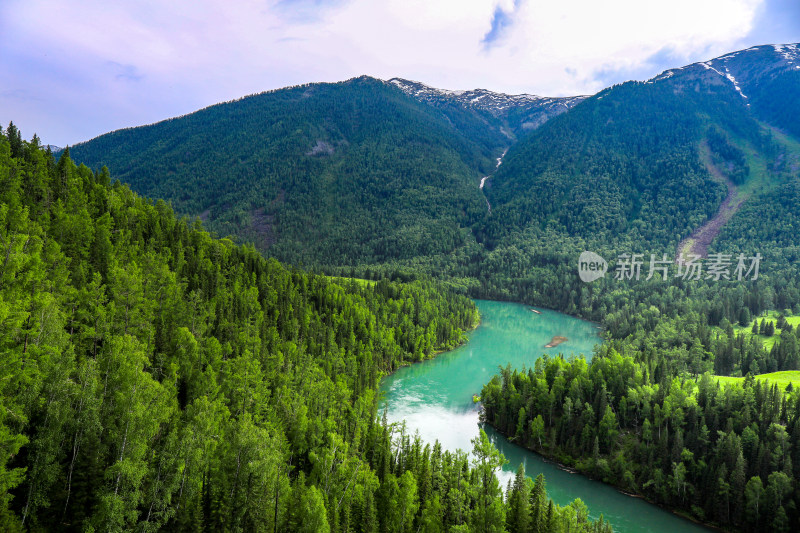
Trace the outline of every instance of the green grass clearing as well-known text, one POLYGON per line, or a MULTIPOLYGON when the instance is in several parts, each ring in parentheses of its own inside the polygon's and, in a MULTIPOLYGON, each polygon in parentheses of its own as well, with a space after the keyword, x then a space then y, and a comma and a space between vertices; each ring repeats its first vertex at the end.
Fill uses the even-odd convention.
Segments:
MULTIPOLYGON (((758 375, 754 376, 757 381, 766 381, 772 384, 777 384, 780 389, 784 390, 790 382, 794 389, 800 387, 800 370, 794 370, 790 371, 782 371, 758 375)), ((722 385, 741 384, 745 378, 743 377, 717 376, 712 377, 722 385)))
MULTIPOLYGON (((752 327, 754 320, 760 323, 763 318, 768 322, 773 322, 773 326, 777 324, 777 318, 780 312, 776 311, 770 311, 754 318, 746 327, 741 327, 738 323, 733 325, 734 334, 743 334, 748 337, 753 337, 752 327)), ((775 334, 770 337, 762 335, 755 335, 762 343, 767 350, 770 350, 783 332, 776 327, 775 334)), ((800 323, 800 315, 796 316, 785 315, 786 322, 793 327, 792 335, 800 323)))
POLYGON ((358 285, 367 286, 372 286, 378 282, 374 280, 370 280, 359 278, 355 278, 336 276, 325 276, 326 278, 335 283, 342 283, 350 281, 355 281, 358 285))

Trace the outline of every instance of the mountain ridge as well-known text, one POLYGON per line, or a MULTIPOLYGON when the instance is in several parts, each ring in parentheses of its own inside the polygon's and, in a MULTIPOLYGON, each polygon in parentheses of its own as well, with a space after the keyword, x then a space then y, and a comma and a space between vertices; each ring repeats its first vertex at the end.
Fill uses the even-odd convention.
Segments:
MULTIPOLYGON (((211 104, 190 112, 170 117, 150 123, 119 128, 85 141, 80 141, 70 146, 82 145, 110 133, 151 126, 164 122, 180 119, 217 106, 235 103, 250 98, 304 88, 349 83, 358 80, 372 80, 394 85, 407 94, 414 97, 419 101, 435 104, 447 99, 457 102, 466 107, 471 107, 491 112, 495 116, 501 115, 515 104, 520 107, 531 104, 561 106, 568 109, 587 99, 598 95, 612 87, 607 87, 593 94, 556 97, 544 96, 528 93, 511 94, 480 88, 460 90, 438 88, 419 81, 398 77, 386 79, 364 74, 339 81, 329 82, 309 82, 270 89, 211 104)), ((708 60, 695 62, 682 66, 669 68, 642 82, 648 84, 668 79, 674 76, 679 72, 696 67, 715 72, 721 77, 728 78, 716 66, 713 62, 726 61, 746 52, 767 52, 771 49, 782 56, 788 65, 794 70, 800 71, 800 42, 756 45, 748 48, 726 53, 708 60)), ((52 145, 51 149, 56 153, 63 151, 63 148, 52 145)), ((528 128, 533 129, 539 125, 528 128)))
MULTIPOLYGON (((720 62, 724 64, 729 60, 743 54, 754 52, 763 53, 769 53, 771 48, 773 52, 780 54, 787 64, 796 70, 800 70, 800 43, 785 43, 783 44, 769 44, 753 46, 749 48, 727 53, 705 61, 700 61, 686 65, 682 67, 675 67, 668 69, 648 80, 646 82, 657 81, 669 78, 677 72, 694 67, 701 67, 707 70, 712 70, 721 76, 727 78, 727 75, 721 73, 718 67, 720 62)), ((736 80, 727 79, 736 85, 736 80)), ((780 67, 779 63, 776 68, 780 67)))
POLYGON ((469 90, 452 90, 436 88, 420 82, 396 77, 386 81, 393 84, 409 95, 421 101, 437 106, 454 103, 467 108, 486 112, 497 118, 511 119, 513 129, 522 132, 535 129, 551 118, 568 110, 589 97, 585 95, 565 97, 548 97, 525 93, 519 94, 502 93, 480 88, 469 90))
POLYGON ((800 136, 800 102, 795 98, 783 97, 791 94, 800 83, 800 43, 760 45, 732 52, 704 61, 697 62, 678 68, 667 69, 644 83, 648 84, 666 81, 680 83, 703 77, 709 82, 728 85, 734 89, 748 107, 752 107, 757 118, 796 136, 800 136))
MULTIPOLYGON (((475 296, 541 303, 545 294, 550 307, 591 317, 602 308, 593 303, 579 306, 572 295, 584 292, 572 268, 559 266, 572 254, 592 247, 610 256, 634 247, 673 254, 680 241, 714 217, 726 195, 725 187, 711 179, 700 158, 699 145, 714 132, 714 163, 748 191, 751 203, 768 201, 757 192, 791 178, 793 155, 784 157, 786 143, 770 132, 781 130, 800 138, 800 69, 794 68, 796 45, 764 45, 662 72, 654 78, 611 86, 592 96, 550 100, 534 95, 504 95, 485 90, 451 91, 397 78, 385 80, 364 76, 333 84, 310 84, 252 96, 148 127, 112 133, 73 147, 72 157, 96 168, 104 164, 141 194, 172 200, 178 213, 201 217, 210 230, 254 243, 263 252, 284 261, 340 273, 411 269, 450 279, 475 296), (531 107, 545 102, 575 104, 566 112, 547 118, 541 126, 525 128, 531 107), (494 173, 497 157, 509 148, 501 167, 494 173), (563 297, 551 295, 553 286, 565 287, 563 297)), ((760 224, 761 220, 741 220, 753 212, 747 205, 729 222, 735 227, 760 224)))

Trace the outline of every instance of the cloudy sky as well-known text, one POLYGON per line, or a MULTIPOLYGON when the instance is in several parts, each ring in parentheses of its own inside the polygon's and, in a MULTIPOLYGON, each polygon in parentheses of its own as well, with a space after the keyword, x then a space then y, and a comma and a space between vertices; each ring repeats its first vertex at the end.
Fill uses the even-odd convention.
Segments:
POLYGON ((670 67, 679 66, 758 44, 800 42, 800 0, 185 0, 2 0, 0 7, 0 123, 15 122, 27 139, 37 132, 44 142, 61 146, 85 140, 114 129, 149 123, 268 89, 315 81, 338 81, 365 74, 385 79, 398 76, 449 89, 484 88, 502 92, 557 96, 593 93, 611 84, 632 79, 644 80, 670 67))

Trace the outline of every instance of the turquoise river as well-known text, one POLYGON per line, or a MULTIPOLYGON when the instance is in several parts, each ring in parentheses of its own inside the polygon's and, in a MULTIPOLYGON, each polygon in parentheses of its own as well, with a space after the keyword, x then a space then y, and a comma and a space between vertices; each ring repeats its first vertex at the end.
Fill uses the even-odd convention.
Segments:
MULTIPOLYGON (((538 309, 542 314, 533 313, 530 307, 519 304, 478 300, 477 305, 481 315, 481 325, 469 334, 468 343, 452 351, 441 354, 434 359, 402 368, 382 381, 381 389, 384 394, 382 408, 386 408, 389 422, 406 421, 407 431, 412 434, 418 432, 425 441, 432 443, 438 439, 447 450, 471 450, 470 442, 479 432, 478 405, 473 403, 472 398, 500 367, 510 363, 514 368, 531 367, 542 353, 584 354, 590 360, 594 345, 600 341, 598 325, 550 310, 538 309), (555 336, 564 336, 569 340, 554 348, 543 348, 555 336)), ((546 479, 548 495, 560 505, 565 505, 579 497, 588 507, 593 519, 602 514, 618 532, 687 532, 708 530, 643 500, 625 495, 610 486, 564 470, 534 453, 511 443, 487 426, 487 433, 509 462, 498 475, 504 487, 520 463, 524 463, 528 475, 534 477, 542 472, 546 479)))

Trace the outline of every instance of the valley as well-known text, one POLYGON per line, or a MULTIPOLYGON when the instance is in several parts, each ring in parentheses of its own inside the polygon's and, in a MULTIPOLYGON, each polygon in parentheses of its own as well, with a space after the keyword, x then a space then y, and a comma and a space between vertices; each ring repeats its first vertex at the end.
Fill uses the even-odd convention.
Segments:
POLYGON ((646 81, 619 82, 592 95, 554 97, 437 88, 403 78, 356 77, 337 83, 310 83, 254 94, 144 126, 117 130, 60 150, 23 137, 13 122, 0 132, 0 527, 8 531, 319 531, 324 533, 563 531, 794 531, 800 527, 800 178, 800 55, 796 44, 757 46, 668 70, 646 81), (757 256, 761 259, 758 279, 599 278, 587 284, 577 274, 577 258, 586 250, 612 262, 624 254, 757 256))
MULTIPOLYGON (((488 175, 481 178, 479 185, 479 189, 483 190, 487 180, 491 178, 492 174, 499 168, 502 163, 502 160, 509 148, 503 150, 501 155, 497 158, 497 162, 493 173, 488 175)), ((487 209, 488 207, 488 213, 491 213, 491 205, 486 197, 487 209)))
MULTIPOLYGON (((479 432, 480 409, 471 401, 471 394, 490 379, 498 367, 531 368, 544 353, 583 356, 589 361, 599 338, 594 324, 546 310, 540 315, 532 315, 526 307, 518 304, 489 301, 476 301, 482 319, 481 325, 470 334, 468 343, 433 360, 400 369, 382 381, 381 390, 384 394, 381 407, 387 410, 387 418, 401 438, 420 438, 425 442, 439 441, 446 450, 470 450, 470 442, 479 432), (541 348, 552 336, 554 331, 567 333, 570 338, 557 349, 541 348)), ((502 487, 512 481, 519 466, 523 464, 527 473, 544 473, 549 494, 559 505, 569 505, 577 496, 588 508, 590 517, 597 521, 601 514, 619 533, 684 531, 697 532, 708 530, 641 499, 632 498, 600 482, 583 477, 524 448, 518 438, 508 439, 487 425, 486 430, 495 445, 509 461, 498 474, 502 487)))

